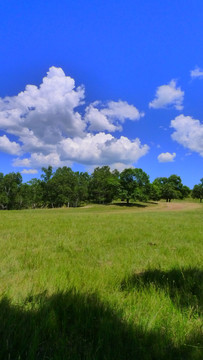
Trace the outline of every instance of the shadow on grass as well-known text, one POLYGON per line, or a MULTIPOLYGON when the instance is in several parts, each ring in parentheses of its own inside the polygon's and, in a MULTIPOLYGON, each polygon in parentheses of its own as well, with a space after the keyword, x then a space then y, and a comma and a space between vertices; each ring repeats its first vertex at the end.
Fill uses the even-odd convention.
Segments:
POLYGON ((203 307, 203 271, 196 268, 189 268, 187 269, 173 269, 169 271, 162 271, 157 269, 151 270, 136 274, 136 273, 131 276, 123 281, 121 285, 121 289, 129 291, 135 289, 145 288, 152 285, 159 289, 164 289, 167 294, 169 295, 173 302, 178 308, 182 308, 189 307, 199 314, 202 313, 203 307))
POLYGON ((132 202, 127 204, 126 202, 115 202, 117 203, 112 203, 113 205, 121 207, 135 207, 144 208, 148 206, 149 205, 146 205, 138 203, 132 203, 132 202))
MULTIPOLYGON (((180 348, 175 348, 170 340, 157 331, 147 332, 143 331, 141 327, 133 327, 122 320, 122 315, 115 312, 108 305, 103 303, 94 295, 84 295, 72 291, 65 293, 59 293, 50 297, 44 293, 34 297, 27 298, 23 306, 12 305, 6 297, 0 303, 0 337, 1 341, 0 352, 0 358, 3 360, 44 360, 42 359, 63 360, 67 359, 76 360, 160 360, 201 359, 198 349, 191 347, 184 346, 180 348)), ((189 343, 192 344, 194 340, 188 339, 189 343)))

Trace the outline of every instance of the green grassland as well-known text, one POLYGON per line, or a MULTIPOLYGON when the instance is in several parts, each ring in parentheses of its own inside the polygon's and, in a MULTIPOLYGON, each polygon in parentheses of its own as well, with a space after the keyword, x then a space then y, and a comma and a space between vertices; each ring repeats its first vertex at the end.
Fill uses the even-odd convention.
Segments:
POLYGON ((134 360, 186 359, 197 360, 203 359, 202 322, 203 288, 203 204, 184 203, 185 207, 175 202, 176 207, 161 202, 160 204, 138 204, 128 207, 119 204, 106 206, 93 205, 76 209, 70 208, 12 211, 0 211, 0 359, 5 360, 67 359, 76 360, 134 360))

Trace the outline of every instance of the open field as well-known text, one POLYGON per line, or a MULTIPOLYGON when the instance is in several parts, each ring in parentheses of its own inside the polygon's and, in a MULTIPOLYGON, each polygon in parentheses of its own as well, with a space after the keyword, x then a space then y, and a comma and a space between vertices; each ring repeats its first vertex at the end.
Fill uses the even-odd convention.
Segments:
POLYGON ((0 359, 5 360, 67 359, 76 360, 129 360, 133 359, 148 360, 172 359, 199 360, 203 358, 202 308, 203 302, 203 205, 196 202, 161 202, 157 204, 139 204, 129 207, 118 205, 101 206, 93 205, 82 208, 6 211, 0 211, 0 297, 0 359))

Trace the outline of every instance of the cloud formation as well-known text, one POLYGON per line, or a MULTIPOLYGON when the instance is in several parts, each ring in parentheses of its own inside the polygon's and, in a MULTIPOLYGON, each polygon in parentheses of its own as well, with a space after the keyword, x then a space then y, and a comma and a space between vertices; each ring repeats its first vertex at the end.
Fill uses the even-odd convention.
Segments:
POLYGON ((171 154, 172 153, 167 152, 165 153, 163 153, 159 154, 158 159, 158 161, 163 163, 164 161, 164 163, 169 162, 173 162, 175 157, 176 157, 176 153, 175 152, 171 154))
POLYGON ((62 162, 60 158, 60 154, 56 151, 48 154, 44 154, 41 152, 37 153, 33 153, 28 157, 23 158, 19 158, 19 157, 13 160, 13 166, 18 167, 25 167, 38 168, 45 167, 49 165, 53 166, 54 168, 56 167, 67 166, 71 166, 72 163, 70 161, 62 162))
POLYGON ((122 131, 121 123, 124 123, 125 120, 128 119, 133 121, 138 120, 145 114, 139 111, 134 105, 130 105, 125 101, 120 100, 117 102, 113 101, 109 101, 106 105, 104 105, 97 101, 89 105, 86 109, 85 119, 88 124, 89 122, 89 130, 94 131, 102 131, 106 130, 112 132, 117 131, 122 131))
POLYGON ((24 142, 29 136, 29 140, 26 149, 28 151, 33 151, 32 145, 43 147, 46 149, 47 145, 51 145, 60 140, 63 135, 68 136, 82 136, 86 126, 79 113, 74 109, 83 103, 84 95, 84 87, 75 88, 75 83, 73 79, 65 75, 61 68, 51 67, 47 73, 47 76, 43 78, 42 84, 38 87, 34 85, 27 85, 25 91, 21 92, 16 96, 0 99, 0 128, 11 134, 19 136, 20 141, 24 142), (28 148, 30 143, 30 150, 28 148))
POLYGON ((0 151, 3 152, 13 155, 20 155, 21 153, 21 148, 19 144, 15 142, 10 141, 8 137, 5 135, 1 136, 0 137, 0 151))
POLYGON ((198 153, 202 156, 203 156, 203 124, 198 120, 192 118, 192 117, 181 114, 171 121, 171 127, 175 129, 174 133, 171 135, 172 139, 176 141, 180 144, 192 151, 194 151, 198 153))
POLYGON ((172 79, 168 85, 163 85, 158 87, 156 91, 155 98, 152 102, 149 103, 149 107, 152 108, 157 109, 164 108, 173 107, 177 110, 181 110, 183 109, 183 105, 182 105, 184 97, 184 91, 181 90, 181 88, 176 86, 176 81, 172 79))
POLYGON ((37 174, 38 172, 38 170, 34 169, 23 169, 21 172, 21 174, 37 174))
POLYGON ((61 141, 59 145, 61 156, 63 160, 71 160, 75 162, 79 158, 83 164, 93 165, 94 164, 101 165, 117 163, 130 164, 137 162, 138 159, 143 156, 148 152, 149 148, 147 145, 142 145, 138 138, 132 141, 131 141, 126 137, 122 136, 118 139, 114 137, 110 134, 106 134, 102 132, 95 135, 89 134, 83 138, 66 139, 61 141))
POLYGON ((203 78, 203 70, 198 67, 197 67, 193 70, 191 70, 190 74, 191 78, 203 78))
POLYGON ((149 148, 147 145, 142 145, 139 139, 130 140, 125 137, 115 138, 110 133, 122 130, 122 124, 127 120, 135 121, 140 119, 144 114, 140 112, 135 106, 121 100, 117 101, 110 101, 105 104, 97 101, 84 108, 85 91, 83 86, 76 87, 74 79, 66 75, 62 69, 54 67, 50 68, 39 87, 32 85, 27 85, 24 91, 20 92, 17 96, 0 98, 0 129, 4 131, 5 135, 0 138, 0 150, 18 156, 13 162, 13 166, 36 168, 51 165, 55 167, 67 165, 71 166, 72 162, 90 165, 106 164, 111 165, 114 163, 125 164, 131 164, 136 162, 140 157, 145 155, 149 148), (18 142, 11 142, 6 134, 11 134, 17 136, 18 142))
POLYGON ((85 119, 87 123, 88 125, 89 123, 89 130, 92 131, 102 131, 106 130, 110 132, 113 132, 117 130, 121 131, 121 127, 118 125, 112 124, 114 123, 109 120, 102 112, 92 104, 86 108, 86 110, 85 119))

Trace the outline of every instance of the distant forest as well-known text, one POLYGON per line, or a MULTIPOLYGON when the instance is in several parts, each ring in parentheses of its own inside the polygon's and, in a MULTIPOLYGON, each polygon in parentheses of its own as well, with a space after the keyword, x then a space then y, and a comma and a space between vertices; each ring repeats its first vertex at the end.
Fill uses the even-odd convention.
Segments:
POLYGON ((6 174, 0 173, 0 209, 4 210, 34 208, 49 208, 66 206, 69 207, 76 207, 85 205, 89 203, 108 204, 115 200, 124 201, 128 204, 132 201, 146 202, 150 200, 155 201, 162 199, 169 201, 173 199, 183 199, 190 196, 200 199, 200 203, 203 198, 203 177, 200 181, 200 184, 195 185, 192 190, 183 184, 181 178, 175 174, 168 177, 158 177, 150 184, 149 176, 140 168, 132 168, 124 169, 121 173, 117 170, 112 171, 108 166, 96 167, 91 175, 86 172, 74 172, 71 168, 67 167, 58 168, 54 173, 52 166, 46 168, 42 168, 42 172, 41 179, 34 178, 26 183, 22 183, 22 177, 19 172, 6 174))

